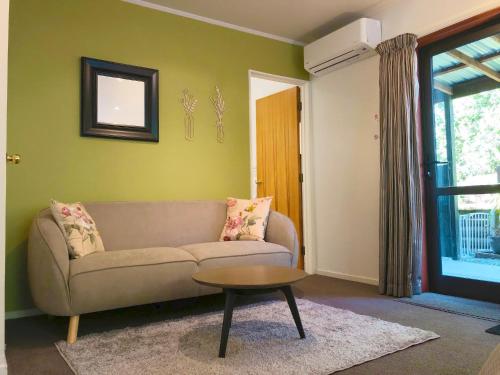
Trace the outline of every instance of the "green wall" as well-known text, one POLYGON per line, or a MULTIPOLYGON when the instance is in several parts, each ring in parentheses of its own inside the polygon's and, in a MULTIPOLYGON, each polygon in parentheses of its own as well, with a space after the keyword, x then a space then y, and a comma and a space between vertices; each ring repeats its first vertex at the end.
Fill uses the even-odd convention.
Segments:
POLYGON ((11 0, 9 58, 8 105, 8 151, 22 155, 21 165, 8 166, 7 184, 6 311, 32 308, 26 273, 26 243, 28 231, 33 216, 53 198, 63 201, 157 200, 182 199, 219 199, 229 195, 245 197, 249 195, 248 69, 307 79, 307 75, 302 66, 302 48, 134 5, 117 0, 11 0), (79 137, 80 93, 80 56, 84 56, 159 69, 160 142, 156 144, 131 141, 79 137), (183 112, 179 99, 183 88, 189 88, 200 101, 195 116, 196 138, 194 142, 184 141, 183 112), (217 83, 226 98, 225 143, 216 143, 215 118, 209 99, 217 83))

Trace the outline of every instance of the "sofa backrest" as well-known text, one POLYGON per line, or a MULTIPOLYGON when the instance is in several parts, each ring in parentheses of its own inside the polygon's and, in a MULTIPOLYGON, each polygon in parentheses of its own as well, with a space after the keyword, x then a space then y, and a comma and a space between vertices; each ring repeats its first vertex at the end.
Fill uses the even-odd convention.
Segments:
MULTIPOLYGON (((222 201, 161 201, 157 202, 118 202, 82 203, 95 221, 102 238, 106 250, 119 250, 141 248, 169 246, 173 247, 185 244, 218 241, 226 219, 226 203, 222 201)), ((50 215, 50 210, 44 210, 41 215, 50 215)))

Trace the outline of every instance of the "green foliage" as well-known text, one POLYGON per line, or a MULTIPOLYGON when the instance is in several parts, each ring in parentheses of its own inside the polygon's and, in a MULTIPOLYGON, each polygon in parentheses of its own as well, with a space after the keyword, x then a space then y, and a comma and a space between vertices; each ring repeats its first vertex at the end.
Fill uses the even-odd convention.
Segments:
POLYGON ((492 174, 496 173, 496 169, 500 164, 500 88, 495 90, 487 91, 453 100, 454 131, 455 135, 454 144, 454 154, 457 182, 459 183, 468 179, 472 176, 478 176, 492 174))
MULTIPOLYGON (((500 88, 452 100, 452 116, 453 120, 454 146, 453 150, 455 177, 457 185, 472 184, 481 184, 477 177, 490 179, 483 182, 496 183, 496 168, 500 166, 500 88), (472 181, 477 179, 477 183, 472 181)), ((439 161, 447 161, 447 150, 444 103, 440 102, 435 105, 434 111, 436 142, 436 155, 439 161)))

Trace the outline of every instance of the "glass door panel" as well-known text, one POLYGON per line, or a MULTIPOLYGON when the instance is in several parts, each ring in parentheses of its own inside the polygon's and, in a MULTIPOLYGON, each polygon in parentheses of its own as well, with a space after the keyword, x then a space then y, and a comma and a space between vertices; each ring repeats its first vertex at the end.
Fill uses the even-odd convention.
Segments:
POLYGON ((473 195, 450 195, 438 197, 439 236, 441 261, 441 271, 443 276, 449 276, 500 283, 500 229, 498 203, 500 198, 500 194, 475 194, 473 195))
POLYGON ((423 86, 422 106, 424 155, 426 168, 426 201, 430 279, 432 291, 491 300, 500 301, 500 26, 498 21, 466 34, 446 39, 424 48, 420 51, 421 79, 423 86))
POLYGON ((439 91, 434 93, 434 108, 435 142, 437 185, 441 187, 456 186, 472 186, 498 184, 499 175, 498 169, 500 160, 498 145, 500 134, 500 88, 496 88, 461 97, 455 98, 439 91))

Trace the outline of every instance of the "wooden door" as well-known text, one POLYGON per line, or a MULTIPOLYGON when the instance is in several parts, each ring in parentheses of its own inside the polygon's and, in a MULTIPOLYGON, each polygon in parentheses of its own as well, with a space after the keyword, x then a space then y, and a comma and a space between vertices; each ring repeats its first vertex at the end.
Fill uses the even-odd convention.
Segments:
POLYGON ((302 218, 301 169, 300 142, 300 90, 298 86, 258 100, 256 102, 257 153, 257 191, 258 197, 273 196, 272 208, 277 211, 286 215, 294 222, 299 237, 299 249, 298 268, 303 269, 304 262, 302 253, 303 243, 302 218))

